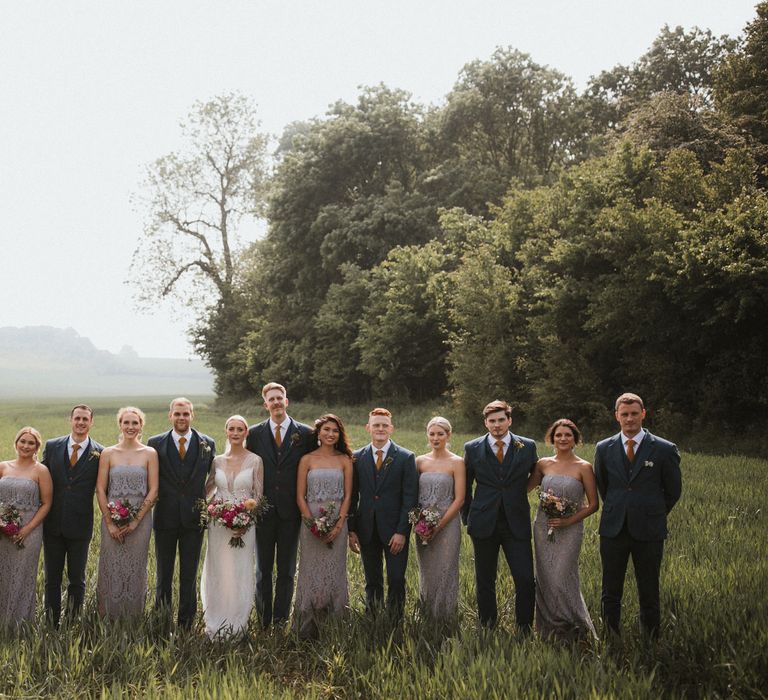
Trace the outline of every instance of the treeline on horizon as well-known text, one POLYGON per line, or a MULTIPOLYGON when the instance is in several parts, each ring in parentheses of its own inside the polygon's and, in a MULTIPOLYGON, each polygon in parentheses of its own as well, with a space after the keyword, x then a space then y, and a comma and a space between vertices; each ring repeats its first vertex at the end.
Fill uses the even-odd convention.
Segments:
POLYGON ((626 390, 638 392, 652 409, 651 425, 674 436, 715 430, 742 434, 768 419, 768 170, 768 3, 761 3, 741 39, 714 36, 710 31, 663 28, 649 50, 632 64, 603 71, 580 93, 569 77, 512 48, 498 48, 489 59, 467 63, 441 106, 419 105, 406 92, 381 85, 361 89, 356 103, 336 102, 324 116, 286 126, 269 169, 266 143, 248 99, 232 95, 197 104, 186 129, 204 157, 165 156, 149 166, 143 201, 150 214, 144 246, 160 271, 156 288, 141 287, 145 298, 173 294, 192 272, 213 301, 193 331, 193 343, 215 372, 217 393, 227 399, 253 398, 266 380, 286 383, 291 398, 329 404, 373 401, 450 403, 455 416, 476 416, 488 399, 507 398, 527 425, 538 429, 564 414, 586 428, 606 428, 615 396, 626 390), (231 242, 237 216, 265 215, 267 234, 241 252, 231 242), (157 251, 167 231, 194 241, 201 255, 191 262, 157 251), (194 192, 210 187, 211 221, 194 213, 194 192))

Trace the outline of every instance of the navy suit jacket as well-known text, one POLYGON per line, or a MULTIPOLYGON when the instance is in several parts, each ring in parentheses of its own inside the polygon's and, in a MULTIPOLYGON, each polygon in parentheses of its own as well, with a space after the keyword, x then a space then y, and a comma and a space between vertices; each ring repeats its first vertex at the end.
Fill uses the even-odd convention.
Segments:
POLYGON ((153 528, 159 530, 199 527, 199 515, 196 502, 205 497, 205 484, 211 469, 216 452, 215 443, 213 439, 192 429, 196 442, 196 455, 190 454, 195 448, 190 443, 184 463, 182 462, 170 431, 153 436, 146 443, 157 451, 159 464, 159 488, 158 499, 153 511, 153 528))
POLYGON ((53 493, 52 506, 44 522, 44 533, 71 539, 90 539, 93 533, 94 511, 93 500, 98 472, 98 466, 100 454, 104 447, 91 438, 89 447, 81 453, 75 467, 70 467, 70 462, 68 446, 69 434, 46 441, 41 462, 49 469, 53 484, 53 493))
POLYGON ((488 538, 494 533, 500 509, 504 512, 509 528, 515 540, 531 539, 531 521, 530 508, 527 496, 527 481, 538 459, 536 446, 533 440, 511 434, 511 442, 503 462, 499 462, 487 441, 487 434, 466 443, 464 457, 466 468, 466 494, 462 512, 462 520, 467 526, 468 533, 473 537, 488 538), (473 482, 477 482, 473 496, 472 490, 473 482))
POLYGON ((414 453, 392 442, 384 458, 377 476, 372 448, 370 444, 353 453, 354 475, 352 504, 348 526, 350 532, 356 532, 361 543, 366 544, 377 534, 381 542, 387 544, 394 534, 408 535, 410 531, 408 516, 410 510, 417 506, 418 496, 418 477, 414 453))
POLYGON ((629 465, 619 433, 598 443, 596 447, 594 468, 598 490, 604 503, 599 528, 600 536, 613 537, 618 535, 626 522, 629 533, 636 540, 649 541, 663 540, 667 535, 667 515, 680 497, 682 486, 679 452, 675 444, 646 432, 635 455, 629 476, 626 469, 629 465))
POLYGON ((271 507, 267 514, 276 513, 280 519, 300 519, 300 513, 296 500, 297 467, 301 457, 312 449, 311 440, 313 429, 290 418, 290 423, 278 449, 268 420, 251 427, 246 440, 246 448, 261 457, 264 466, 263 479, 264 496, 271 507))

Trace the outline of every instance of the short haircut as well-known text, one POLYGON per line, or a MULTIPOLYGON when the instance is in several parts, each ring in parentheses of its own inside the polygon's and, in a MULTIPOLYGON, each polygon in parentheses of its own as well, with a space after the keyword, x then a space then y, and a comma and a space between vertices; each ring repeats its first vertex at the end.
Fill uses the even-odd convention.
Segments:
POLYGON ((644 405, 643 401, 639 395, 629 392, 625 392, 619 396, 616 400, 615 405, 615 411, 618 411, 620 405, 624 404, 628 404, 637 403, 644 411, 644 405))
POLYGON ((32 435, 36 442, 37 448, 38 450, 42 444, 42 439, 41 435, 38 430, 31 426, 23 426, 17 433, 14 439, 14 443, 13 444, 15 449, 18 442, 23 435, 28 434, 32 435))
POLYGON ((143 411, 137 407, 133 406, 126 406, 119 409, 117 413, 117 422, 119 426, 123 417, 127 413, 135 413, 139 418, 141 426, 143 427, 145 423, 145 415, 143 411))
POLYGON ((276 382, 269 382, 263 386, 261 393, 262 394, 262 398, 266 398, 266 394, 270 391, 276 389, 281 391, 284 396, 287 396, 286 388, 282 385, 276 382))
POLYGON ((512 411, 511 407, 507 402, 500 400, 494 400, 486 405, 482 411, 484 419, 491 414, 502 410, 508 418, 512 418, 512 411))
POLYGON ((392 418, 392 414, 389 410, 385 408, 378 407, 373 409, 369 413, 369 418, 375 416, 384 416, 392 418))
POLYGON ((426 427, 427 431, 434 425, 436 425, 444 429, 448 433, 452 433, 452 426, 450 422, 445 418, 441 416, 436 416, 430 419, 426 427))
POLYGON ((558 427, 564 426, 571 430, 576 444, 581 444, 582 440, 582 436, 580 431, 574 422, 566 418, 562 418, 555 421, 547 430, 545 436, 545 444, 554 445, 554 435, 558 427))
POLYGON ((93 409, 89 406, 85 404, 79 404, 72 407, 70 414, 71 419, 75 411, 79 409, 86 410, 88 411, 91 417, 93 417, 93 409))
POLYGON ((185 404, 189 406, 191 412, 194 412, 194 408, 192 402, 188 398, 181 396, 183 397, 178 397, 172 400, 169 405, 169 411, 172 411, 175 404, 185 404))

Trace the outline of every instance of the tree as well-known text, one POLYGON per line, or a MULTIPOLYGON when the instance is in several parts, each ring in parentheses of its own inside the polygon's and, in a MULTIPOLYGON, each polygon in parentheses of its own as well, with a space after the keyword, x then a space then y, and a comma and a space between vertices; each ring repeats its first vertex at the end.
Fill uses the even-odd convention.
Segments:
POLYGON ((196 102, 181 128, 187 150, 161 157, 147 167, 141 194, 134 200, 147 211, 147 221, 131 267, 131 281, 141 302, 149 304, 174 296, 184 301, 193 288, 214 306, 221 304, 228 306, 234 297, 237 274, 238 228, 246 222, 252 226, 262 210, 267 137, 257 131, 259 124, 254 106, 246 97, 230 94, 204 102, 196 102))

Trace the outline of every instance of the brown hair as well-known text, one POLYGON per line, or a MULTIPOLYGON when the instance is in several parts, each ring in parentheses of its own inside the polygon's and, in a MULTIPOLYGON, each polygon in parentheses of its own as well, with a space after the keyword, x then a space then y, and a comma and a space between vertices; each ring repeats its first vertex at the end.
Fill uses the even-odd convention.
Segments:
POLYGON ((169 411, 172 411, 175 404, 184 404, 189 406, 190 412, 194 413, 194 408, 192 402, 188 398, 181 396, 183 397, 178 397, 172 400, 169 405, 169 411))
POLYGON ((14 439, 14 448, 15 448, 20 438, 25 434, 30 434, 36 440, 37 449, 41 448, 42 442, 42 438, 40 433, 34 427, 30 426, 25 426, 20 429, 17 433, 14 439))
POLYGON ((70 414, 71 419, 75 411, 79 409, 86 410, 90 413, 90 416, 93 417, 93 409, 89 406, 85 404, 79 404, 72 407, 70 414))
POLYGON ((335 450, 352 458, 352 452, 349 444, 344 425, 341 419, 334 414, 329 413, 321 416, 314 421, 314 429, 312 437, 314 444, 317 445, 321 428, 327 423, 332 422, 336 424, 339 430, 339 436, 337 441, 334 446, 335 450))
POLYGON ((261 389, 262 398, 265 398, 268 392, 274 389, 278 389, 282 392, 284 396, 287 396, 287 392, 285 387, 279 383, 273 382, 269 382, 263 386, 262 391, 261 389))
POLYGON ((628 404, 637 403, 644 411, 644 404, 642 398, 636 394, 627 392, 621 395, 616 399, 615 406, 615 410, 616 412, 621 404, 628 404))
POLYGON ((582 443, 582 436, 580 431, 574 422, 566 418, 562 418, 555 421, 547 430, 545 436, 545 443, 553 446, 554 435, 558 427, 563 426, 571 430, 575 441, 577 445, 582 443))
POLYGON ((507 402, 500 400, 494 400, 485 406, 483 413, 484 420, 490 414, 500 411, 503 411, 508 418, 512 418, 512 411, 511 407, 507 402))

